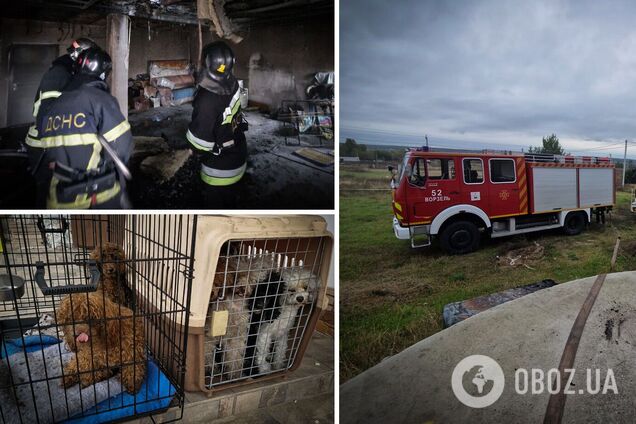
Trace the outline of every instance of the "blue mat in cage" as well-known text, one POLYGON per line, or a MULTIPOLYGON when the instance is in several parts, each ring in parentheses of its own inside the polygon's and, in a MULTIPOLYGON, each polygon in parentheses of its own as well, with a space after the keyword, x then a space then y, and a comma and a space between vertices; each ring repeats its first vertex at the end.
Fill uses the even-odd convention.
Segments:
POLYGON ((22 351, 31 352, 42 349, 42 348, 50 345, 57 344, 61 342, 58 338, 46 335, 34 335, 30 336, 25 336, 22 338, 18 338, 4 341, 0 353, 0 358, 4 358, 6 357, 22 351))
POLYGON ((139 391, 136 395, 132 395, 126 392, 120 394, 98 404, 94 407, 86 411, 82 417, 65 421, 68 423, 78 424, 79 423, 102 423, 120 419, 161 409, 167 408, 176 392, 176 390, 165 375, 159 369, 152 359, 147 361, 147 373, 146 378, 139 391), (97 415, 87 415, 95 413, 97 415))
MULTIPOLYGON (((153 360, 148 360, 146 378, 137 394, 131 395, 125 391, 101 402, 80 414, 77 418, 72 418, 64 422, 76 424, 85 423, 103 423, 167 408, 176 393, 176 389, 170 382, 166 375, 161 371, 153 360)), ((21 338, 3 341, 0 358, 4 358, 22 351, 33 352, 61 342, 55 337, 44 335, 34 335, 21 338)))

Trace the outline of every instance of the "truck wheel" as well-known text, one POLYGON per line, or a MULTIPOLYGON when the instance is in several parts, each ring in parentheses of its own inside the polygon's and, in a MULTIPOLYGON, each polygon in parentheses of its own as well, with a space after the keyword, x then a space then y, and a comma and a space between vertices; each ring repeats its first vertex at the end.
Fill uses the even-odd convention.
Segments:
POLYGON ((568 235, 577 235, 581 233, 585 227, 587 219, 586 214, 582 212, 577 212, 573 213, 569 213, 566 217, 564 224, 564 232, 568 235))
POLYGON ((449 224, 443 231, 440 238, 442 247, 448 254, 466 254, 474 251, 479 247, 480 235, 479 231, 476 225, 468 221, 460 221, 449 224))

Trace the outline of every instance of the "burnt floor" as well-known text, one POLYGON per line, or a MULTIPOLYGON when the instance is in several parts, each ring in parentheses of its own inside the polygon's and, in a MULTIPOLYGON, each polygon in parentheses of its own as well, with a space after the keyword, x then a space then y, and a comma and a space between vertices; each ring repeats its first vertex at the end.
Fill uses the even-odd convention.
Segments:
MULTIPOLYGON (((282 122, 273 120, 258 112, 246 112, 250 130, 246 134, 248 145, 248 166, 245 177, 229 191, 229 196, 236 196, 235 209, 334 209, 334 166, 321 167, 294 155, 294 151, 300 146, 286 146, 282 122)), ((226 209, 227 202, 206 201, 202 195, 203 185, 199 177, 199 165, 195 156, 191 156, 170 179, 160 183, 156 177, 141 172, 140 160, 131 159, 130 166, 133 176, 128 188, 133 209, 226 209)), ((20 146, 26 135, 28 124, 0 130, 0 209, 30 209, 34 208, 35 186, 27 168, 28 164, 25 151, 20 146)), ((169 149, 180 150, 189 148, 185 136, 192 112, 191 104, 173 107, 157 108, 139 113, 131 113, 129 118, 134 136, 162 137, 169 149)), ((316 138, 303 138, 303 146, 313 145, 320 147, 316 138)), ((330 143, 324 152, 333 152, 333 143, 330 143)), ((297 138, 288 138, 288 143, 297 143, 297 138)))
MULTIPOLYGON (((242 181, 229 192, 229 196, 236 196, 236 209, 332 209, 334 205, 334 183, 333 166, 321 167, 292 154, 299 146, 286 145, 284 134, 283 123, 269 118, 258 112, 247 112, 246 117, 249 123, 249 130, 246 134, 248 149, 247 171, 242 181)), ((199 165, 196 157, 192 155, 171 179, 159 184, 157 179, 140 171, 138 164, 131 160, 131 170, 134 177, 129 186, 129 193, 134 209, 213 209, 224 208, 225 202, 206 201, 201 193, 204 187, 199 177, 199 165)), ((134 136, 151 136, 163 138, 172 149, 188 149, 188 143, 185 136, 192 112, 191 104, 173 107, 157 108, 142 112, 130 114, 129 118, 134 136)), ((306 147, 312 143, 320 147, 316 138, 304 138, 303 143, 306 147)), ((290 143, 298 143, 296 137, 286 139, 290 143)), ((326 151, 333 149, 333 142, 326 151)))

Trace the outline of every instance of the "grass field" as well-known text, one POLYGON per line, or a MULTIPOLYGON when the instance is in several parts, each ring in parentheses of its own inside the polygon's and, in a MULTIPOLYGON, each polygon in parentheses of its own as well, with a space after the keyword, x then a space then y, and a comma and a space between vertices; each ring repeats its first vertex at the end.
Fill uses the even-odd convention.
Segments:
POLYGON ((411 249, 408 241, 397 240, 392 233, 391 191, 368 190, 388 188, 389 178, 387 170, 364 170, 349 167, 340 170, 340 339, 341 383, 416 342, 442 330, 442 309, 445 304, 550 278, 560 283, 608 271, 616 236, 622 236, 621 248, 616 267, 617 271, 636 269, 636 217, 629 212, 630 193, 621 191, 617 195, 617 205, 611 219, 606 225, 593 224, 580 235, 569 237, 558 231, 543 232, 530 235, 484 241, 480 250, 465 256, 446 256, 437 244, 425 249, 411 249), (531 245, 536 242, 544 247, 544 256, 526 266, 513 267, 499 264, 497 258, 513 249, 531 245))

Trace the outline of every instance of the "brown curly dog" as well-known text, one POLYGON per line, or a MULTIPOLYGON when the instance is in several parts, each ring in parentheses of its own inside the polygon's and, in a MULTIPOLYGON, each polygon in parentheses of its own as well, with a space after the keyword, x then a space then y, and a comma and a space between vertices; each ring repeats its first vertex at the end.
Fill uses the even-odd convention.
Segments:
POLYGON ((62 300, 56 313, 57 323, 63 327, 64 339, 68 346, 76 354, 64 367, 64 377, 61 386, 68 388, 80 382, 83 388, 95 383, 109 378, 119 372, 121 381, 127 392, 134 394, 139 390, 146 374, 146 350, 143 321, 138 317, 133 320, 133 314, 131 310, 110 300, 103 292, 99 291, 88 293, 80 293, 68 295, 62 300))
POLYGON ((114 302, 119 303, 128 307, 133 307, 132 302, 132 292, 127 283, 126 278, 126 266, 125 262, 126 258, 124 251, 119 245, 109 242, 104 242, 101 246, 97 246, 90 254, 90 259, 95 260, 101 275, 98 288, 104 291, 110 298, 114 302))

